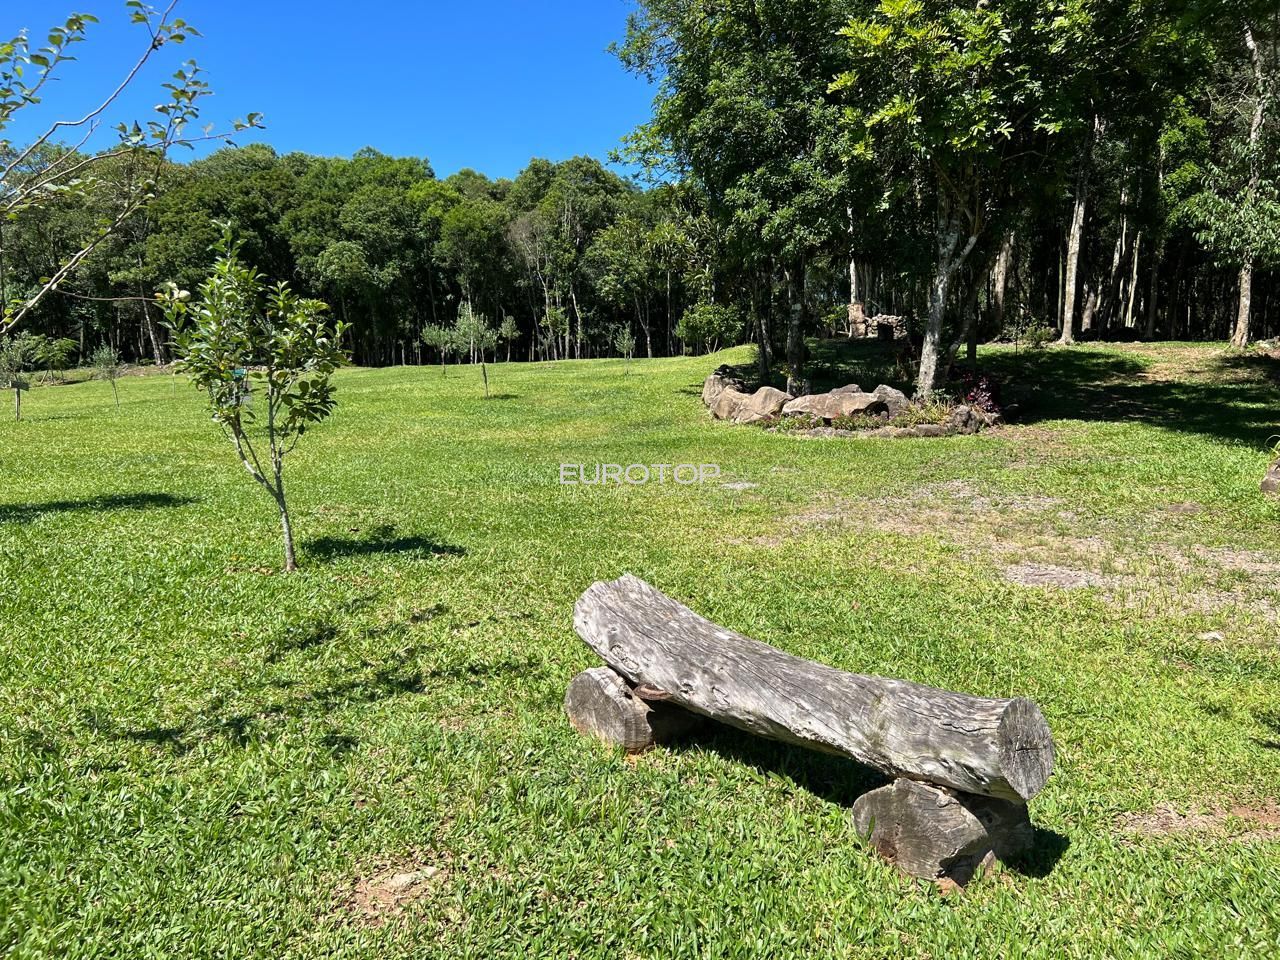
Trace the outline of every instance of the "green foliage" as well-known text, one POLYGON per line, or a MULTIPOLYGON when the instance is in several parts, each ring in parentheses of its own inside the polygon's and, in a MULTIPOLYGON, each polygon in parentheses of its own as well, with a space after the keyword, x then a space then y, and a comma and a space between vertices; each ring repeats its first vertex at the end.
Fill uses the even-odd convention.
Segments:
POLYGON ((711 303, 698 303, 686 309, 677 326, 677 334, 686 345, 687 352, 716 352, 723 345, 733 343, 742 327, 742 318, 731 306, 711 303))
MULTIPOLYGON (((195 61, 184 62, 162 86, 165 92, 151 120, 116 123, 117 147, 90 156, 56 144, 55 136, 68 136, 83 143, 102 121, 105 113, 162 47, 179 45, 200 34, 189 22, 171 16, 175 3, 160 11, 138 0, 126 0, 130 21, 146 33, 140 56, 120 86, 103 90, 95 107, 79 111, 80 118, 47 119, 42 115, 33 122, 44 131, 22 148, 3 137, 20 112, 40 108, 47 85, 56 81, 59 68, 76 59, 74 53, 98 18, 88 14, 74 14, 48 31, 48 46, 34 49, 25 30, 0 45, 0 213, 9 221, 43 212, 69 202, 106 206, 110 212, 93 222, 69 253, 60 258, 55 268, 29 288, 16 291, 0 286, 0 333, 12 328, 29 315, 156 196, 170 150, 214 137, 212 124, 199 136, 188 132, 200 118, 202 100, 212 93, 195 61), (126 178, 112 177, 124 166, 130 171, 126 178)), ((230 133, 261 126, 260 114, 232 123, 230 133)), ((5 276, 10 250, 0 243, 0 277, 5 276)))
POLYGON ((118 350, 109 344, 104 343, 94 350, 88 357, 88 363, 93 378, 107 382, 111 385, 117 411, 119 408, 119 398, 117 384, 118 379, 122 376, 125 368, 118 350))
POLYGON ((612 344, 614 350, 629 363, 633 357, 636 345, 636 338, 628 327, 620 327, 613 333, 612 344))
POLYGON ((37 359, 39 338, 29 333, 23 333, 0 337, 0 388, 21 391, 30 389, 29 377, 25 376, 37 359))
POLYGON ((60 379, 77 348, 76 342, 69 338, 52 338, 40 337, 36 355, 36 359, 43 364, 50 378, 56 373, 60 379))
POLYGON ((179 370, 188 374, 196 386, 207 394, 211 416, 233 444, 244 468, 276 500, 283 526, 286 570, 297 566, 283 480, 284 461, 308 429, 326 419, 336 406, 331 376, 348 359, 339 345, 346 327, 339 321, 331 327, 324 319, 325 303, 297 296, 285 282, 270 287, 260 273, 243 261, 229 225, 225 226, 213 272, 200 287, 198 301, 173 285, 160 295, 169 323, 174 330, 179 370), (252 426, 263 427, 267 455, 260 455, 252 426), (253 403, 255 392, 261 397, 261 411, 253 403))

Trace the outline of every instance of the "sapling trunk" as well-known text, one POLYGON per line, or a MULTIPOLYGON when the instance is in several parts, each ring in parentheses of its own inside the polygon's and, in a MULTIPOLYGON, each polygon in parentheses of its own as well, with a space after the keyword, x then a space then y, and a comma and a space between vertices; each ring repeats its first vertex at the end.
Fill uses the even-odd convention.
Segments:
POLYGON ((482 357, 480 364, 482 371, 482 376, 484 385, 485 399, 488 400, 490 396, 489 389, 489 384, 487 376, 487 370, 485 362, 482 357))
POLYGON ((14 392, 15 396, 15 421, 21 421, 21 388, 15 388, 14 392))
POLYGON ((120 405, 116 381, 112 378, 111 383, 116 410, 119 411, 120 405))

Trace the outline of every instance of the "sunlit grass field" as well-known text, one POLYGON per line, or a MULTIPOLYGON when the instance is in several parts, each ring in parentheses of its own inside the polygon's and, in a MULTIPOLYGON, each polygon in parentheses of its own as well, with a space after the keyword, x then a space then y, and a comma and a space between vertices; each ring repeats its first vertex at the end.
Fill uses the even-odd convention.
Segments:
MULTIPOLYGON (((984 355, 1023 406, 1023 423, 969 438, 824 441, 711 422, 698 398, 702 380, 719 362, 750 363, 746 349, 696 359, 491 365, 488 402, 474 367, 343 371, 335 417, 306 437, 287 468, 303 570, 281 576, 277 519, 187 385, 162 374, 122 380, 118 413, 104 383, 37 388, 24 399, 24 422, 0 421, 0 952, 13 957, 604 957, 1260 957, 1280 954, 1280 508, 1259 496, 1267 436, 1280 432, 1280 393, 1273 369, 1210 346, 1159 345, 984 355), (572 632, 572 603, 591 581, 634 572, 715 621, 809 658, 982 695, 1033 697, 1058 741, 1058 770, 1030 810, 1040 831, 1035 853, 949 897, 879 861, 854 832, 849 805, 879 778, 858 766, 718 730, 632 760, 573 733, 560 708, 567 681, 596 660, 572 632), (703 485, 561 486, 560 464, 719 464, 721 480, 703 485), (1086 586, 1027 586, 1015 573, 1023 567, 1084 575, 1086 586)), ((858 355, 820 353, 833 375, 875 386, 858 355)))

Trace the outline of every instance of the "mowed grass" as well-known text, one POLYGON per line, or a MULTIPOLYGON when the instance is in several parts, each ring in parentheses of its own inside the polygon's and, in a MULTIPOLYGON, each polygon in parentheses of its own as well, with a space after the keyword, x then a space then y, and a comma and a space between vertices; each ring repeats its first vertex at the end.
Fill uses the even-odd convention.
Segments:
POLYGON ((749 362, 745 349, 710 358, 492 366, 493 400, 484 401, 477 369, 344 370, 335 418, 302 441, 287 474, 305 568, 281 576, 276 517, 188 386, 161 375, 123 380, 118 414, 103 383, 37 389, 24 400, 25 422, 0 421, 0 948, 12 957, 919 957, 1274 956, 1280 949, 1280 834, 1273 817, 1280 778, 1279 509, 1258 495, 1266 436, 1280 432, 1280 395, 1271 372, 1209 345, 986 354, 1024 401, 1025 424, 970 438, 895 441, 803 439, 710 422, 697 396, 704 376, 720 362, 749 362), (1040 832, 1034 854, 948 898, 879 861, 855 834, 848 807, 879 778, 860 767, 719 730, 632 760, 573 733, 560 708, 568 679, 597 661, 572 632, 572 603, 590 582, 633 572, 723 625, 845 669, 898 676, 985 696, 1029 696, 1041 704, 1058 740, 1058 771, 1030 809, 1040 832), (562 487, 560 463, 718 463, 724 479, 701 486, 562 487), (1020 558, 1094 573, 1098 585, 1072 590, 1011 583, 1004 568, 1020 558), (1164 829, 1133 828, 1167 807, 1164 829))

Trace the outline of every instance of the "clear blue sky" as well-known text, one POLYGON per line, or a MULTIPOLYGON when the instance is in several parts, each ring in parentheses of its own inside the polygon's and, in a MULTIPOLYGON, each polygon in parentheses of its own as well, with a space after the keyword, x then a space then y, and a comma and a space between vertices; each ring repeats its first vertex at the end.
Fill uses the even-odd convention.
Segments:
MULTIPOLYGON (((203 37, 164 51, 111 114, 112 121, 145 119, 158 99, 159 86, 185 58, 197 59, 216 95, 204 101, 203 120, 224 123, 254 110, 265 114, 267 129, 252 136, 285 152, 296 150, 327 155, 348 155, 366 145, 394 155, 426 156, 441 176, 469 166, 495 177, 512 176, 535 155, 558 160, 585 153, 604 158, 624 135, 648 117, 653 89, 625 72, 606 47, 622 37, 633 0, 382 0, 342 4, 332 0, 181 0, 176 13, 198 27, 203 37)), ((71 12, 95 13, 101 20, 42 106, 24 112, 46 118, 85 111, 92 101, 117 84, 145 44, 144 31, 129 24, 122 0, 0 0, 0 32, 8 38, 25 26, 41 45, 48 28, 71 12)), ((13 125, 7 136, 19 143, 37 133, 32 121, 13 125)))

